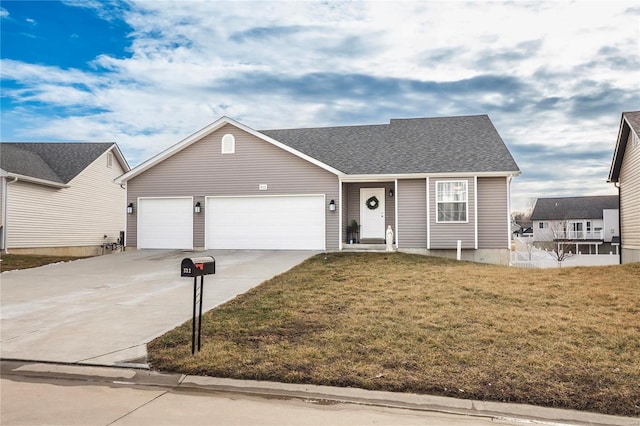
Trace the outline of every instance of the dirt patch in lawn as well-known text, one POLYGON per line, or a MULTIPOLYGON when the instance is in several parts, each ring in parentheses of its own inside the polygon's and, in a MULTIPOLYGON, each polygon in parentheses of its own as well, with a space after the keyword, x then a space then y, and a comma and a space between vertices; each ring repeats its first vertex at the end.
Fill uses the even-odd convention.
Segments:
POLYGON ((515 402, 631 416, 640 416, 640 264, 593 268, 570 268, 547 270, 526 270, 397 253, 336 253, 319 255, 204 315, 202 326, 202 351, 191 356, 191 321, 148 344, 149 360, 155 369, 198 375, 354 387, 367 389, 434 394, 464 398, 515 402))
POLYGON ((66 262, 85 258, 83 257, 59 256, 24 255, 3 254, 1 257, 0 266, 0 272, 32 268, 60 262, 66 262))

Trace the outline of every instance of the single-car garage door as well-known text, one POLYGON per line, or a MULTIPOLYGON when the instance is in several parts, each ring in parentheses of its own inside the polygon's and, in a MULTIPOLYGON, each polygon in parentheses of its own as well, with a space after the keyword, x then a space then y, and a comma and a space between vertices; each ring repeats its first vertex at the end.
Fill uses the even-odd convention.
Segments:
POLYGON ((137 230, 138 248, 153 249, 193 249, 193 225, 192 198, 145 198, 138 201, 137 230))
POLYGON ((325 250, 325 216, 323 195, 301 196, 226 197, 212 197, 207 199, 206 210, 206 244, 208 249, 271 249, 294 250, 325 250))

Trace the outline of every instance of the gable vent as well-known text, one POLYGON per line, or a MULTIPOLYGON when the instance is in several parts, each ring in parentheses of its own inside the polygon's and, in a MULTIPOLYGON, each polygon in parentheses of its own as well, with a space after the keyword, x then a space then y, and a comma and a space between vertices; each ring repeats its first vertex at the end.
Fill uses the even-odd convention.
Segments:
POLYGON ((235 137, 231 134, 225 134, 222 138, 221 149, 221 153, 224 154, 231 154, 235 153, 235 137))

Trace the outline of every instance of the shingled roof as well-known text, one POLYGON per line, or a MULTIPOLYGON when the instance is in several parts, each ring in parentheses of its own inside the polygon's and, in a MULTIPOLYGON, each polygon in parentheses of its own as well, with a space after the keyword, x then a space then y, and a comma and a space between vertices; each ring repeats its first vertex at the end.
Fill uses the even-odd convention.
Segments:
POLYGON ((487 115, 406 119, 392 119, 389 124, 375 125, 273 130, 261 130, 263 134, 347 174, 399 174, 422 173, 497 172, 519 173, 519 168, 487 115))
POLYGON ((6 172, 63 184, 68 183, 97 158, 114 145, 114 143, 0 143, 0 168, 6 172))
POLYGON ((623 159, 626 149, 626 147, 630 132, 635 132, 636 137, 640 137, 640 111, 633 111, 631 112, 623 112, 622 114, 618 137, 608 179, 608 182, 618 182, 623 159))
POLYGON ((536 202, 534 209, 531 216, 531 220, 558 220, 581 219, 603 219, 603 210, 608 209, 619 209, 619 202, 617 194, 612 196, 596 196, 576 197, 554 198, 539 198, 536 202))

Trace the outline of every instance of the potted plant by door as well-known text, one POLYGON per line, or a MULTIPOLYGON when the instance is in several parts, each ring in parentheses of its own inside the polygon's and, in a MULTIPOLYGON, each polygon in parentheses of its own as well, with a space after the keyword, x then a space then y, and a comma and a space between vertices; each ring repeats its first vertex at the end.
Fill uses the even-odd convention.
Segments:
POLYGON ((354 243, 359 243, 359 230, 360 226, 357 221, 354 219, 350 222, 351 236, 351 240, 352 239, 354 243))

